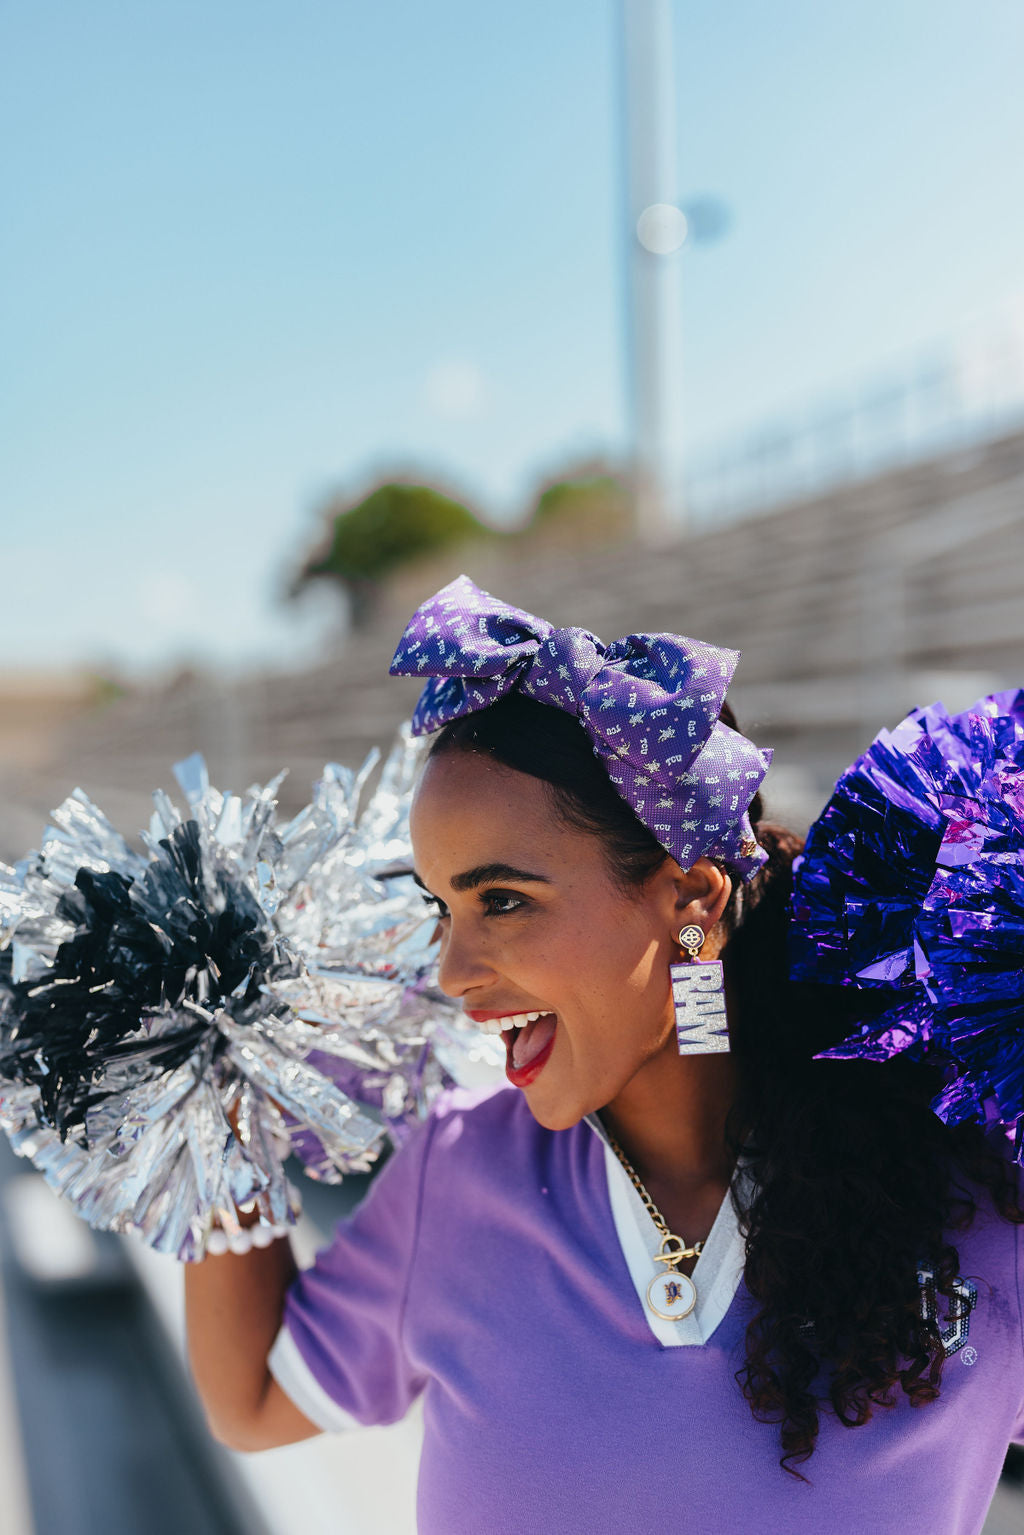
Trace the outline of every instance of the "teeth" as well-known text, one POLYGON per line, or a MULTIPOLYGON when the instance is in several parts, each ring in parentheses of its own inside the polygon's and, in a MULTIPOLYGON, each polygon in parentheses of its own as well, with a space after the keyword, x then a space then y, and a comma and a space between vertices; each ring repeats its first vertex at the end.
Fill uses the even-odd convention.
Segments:
POLYGON ((545 1011, 529 1011, 483 1021, 478 1026, 483 1033, 497 1035, 505 1031, 524 1028, 528 1023, 547 1015, 545 1011))

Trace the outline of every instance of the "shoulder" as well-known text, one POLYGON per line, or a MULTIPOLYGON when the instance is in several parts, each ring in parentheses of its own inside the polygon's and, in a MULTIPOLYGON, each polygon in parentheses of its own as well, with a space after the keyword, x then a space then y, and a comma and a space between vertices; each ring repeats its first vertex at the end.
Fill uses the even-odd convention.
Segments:
POLYGON ((535 1121, 520 1091, 508 1085, 501 1085, 472 1090, 455 1089, 441 1095, 432 1107, 430 1121, 432 1143, 431 1156, 442 1158, 476 1156, 499 1149, 505 1152, 551 1135, 535 1121))
POLYGON ((419 1203, 426 1190, 454 1205, 474 1194, 497 1188, 507 1193, 521 1170, 535 1164, 555 1134, 538 1125, 520 1092, 505 1084, 473 1090, 447 1089, 435 1099, 425 1119, 403 1135, 375 1179, 365 1202, 368 1207, 382 1191, 419 1203))
POLYGON ((423 1130, 423 1149, 419 1175, 419 1226, 427 1232, 431 1250, 443 1265, 446 1261, 445 1244, 459 1241, 467 1225, 490 1230, 508 1218, 508 1211, 532 1208, 537 1191, 535 1171, 545 1156, 540 1144, 552 1137, 533 1117, 520 1092, 508 1085, 485 1091, 447 1091, 434 1102, 423 1130))

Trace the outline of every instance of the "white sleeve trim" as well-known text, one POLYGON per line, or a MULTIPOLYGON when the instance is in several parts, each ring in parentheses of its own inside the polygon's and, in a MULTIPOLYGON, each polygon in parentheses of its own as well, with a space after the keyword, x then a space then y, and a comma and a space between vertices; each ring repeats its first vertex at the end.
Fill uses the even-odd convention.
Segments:
POLYGON ((312 1373, 287 1327, 281 1326, 268 1358, 268 1366, 274 1378, 288 1397, 310 1421, 326 1432, 339 1432, 361 1427, 357 1419, 340 1407, 320 1384, 312 1373))

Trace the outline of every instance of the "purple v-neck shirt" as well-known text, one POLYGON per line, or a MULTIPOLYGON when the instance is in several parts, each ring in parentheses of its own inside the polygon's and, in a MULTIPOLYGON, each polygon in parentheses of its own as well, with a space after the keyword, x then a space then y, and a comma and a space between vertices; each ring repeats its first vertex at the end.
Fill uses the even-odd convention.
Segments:
POLYGON ((487 1095, 447 1097, 377 1179, 365 1203, 291 1289, 271 1368, 304 1411, 325 1428, 394 1422, 424 1392, 424 1433, 417 1520, 425 1535, 629 1535, 684 1527, 718 1535, 885 1535, 972 1535, 981 1530, 1009 1441, 1024 1440, 1023 1232, 986 1211, 958 1241, 961 1274, 978 1292, 965 1329, 950 1341, 939 1401, 913 1410, 905 1400, 853 1430, 823 1412, 818 1445, 799 1483, 779 1468, 778 1426, 756 1422, 735 1381, 753 1304, 741 1280, 711 1336, 699 1346, 665 1347, 653 1334, 630 1273, 610 1202, 605 1147, 587 1124, 554 1134, 537 1126, 519 1092, 505 1088, 487 1095))

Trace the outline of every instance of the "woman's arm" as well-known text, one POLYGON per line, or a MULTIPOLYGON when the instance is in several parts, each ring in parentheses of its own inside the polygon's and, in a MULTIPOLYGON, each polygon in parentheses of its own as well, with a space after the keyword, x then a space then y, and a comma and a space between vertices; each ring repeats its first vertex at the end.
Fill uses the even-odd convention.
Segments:
POLYGON ((258 1450, 296 1442, 321 1432, 288 1398, 269 1372, 267 1360, 281 1323, 286 1292, 297 1271, 288 1239, 280 1238, 264 1249, 255 1249, 243 1255, 225 1254, 185 1265, 186 1318, 190 1367, 213 1435, 224 1444, 235 1450, 258 1450))
MULTIPOLYGON (((397 1422, 426 1383, 421 1370, 410 1357, 403 1334, 429 1151, 437 1119, 434 1111, 386 1161, 359 1207, 339 1226, 311 1269, 299 1276, 286 1238, 241 1255, 210 1256, 186 1267, 186 1314, 191 1368, 213 1435, 233 1449, 257 1450, 300 1441, 328 1428, 397 1422), (271 1375, 267 1363, 280 1330, 289 1293, 289 1343, 282 1358, 289 1389, 314 1417, 307 1416, 271 1375)), ((258 1219, 254 1211, 237 1211, 243 1228, 258 1219)))

